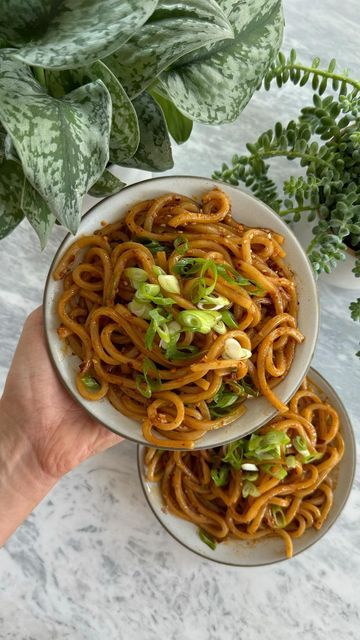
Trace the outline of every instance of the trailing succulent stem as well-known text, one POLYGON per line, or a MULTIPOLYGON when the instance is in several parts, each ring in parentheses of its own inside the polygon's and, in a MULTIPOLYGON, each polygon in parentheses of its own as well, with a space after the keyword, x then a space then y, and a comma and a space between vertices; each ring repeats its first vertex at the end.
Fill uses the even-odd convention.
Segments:
MULTIPOLYGON (((261 134, 256 142, 246 144, 248 154, 233 156, 231 168, 224 163, 221 170, 214 173, 215 178, 236 185, 242 182, 259 198, 270 206, 288 222, 298 222, 305 213, 309 222, 315 222, 313 229, 313 238, 307 250, 315 273, 330 272, 338 262, 345 259, 345 251, 350 247, 358 256, 354 270, 355 277, 360 277, 360 82, 336 71, 336 60, 332 60, 326 69, 319 69, 320 59, 314 58, 310 67, 297 61, 296 54, 293 49, 287 59, 281 52, 264 77, 264 88, 269 89, 274 81, 279 87, 288 82, 302 86, 310 82, 314 91, 312 105, 302 108, 297 119, 284 125, 278 122, 270 129, 261 134), (289 161, 296 160, 305 172, 300 176, 291 175, 283 182, 281 191, 269 176, 270 164, 266 161, 283 156, 289 161), (329 83, 336 94, 322 97, 329 83)), ((360 320, 360 298, 350 306, 353 320, 360 320)))

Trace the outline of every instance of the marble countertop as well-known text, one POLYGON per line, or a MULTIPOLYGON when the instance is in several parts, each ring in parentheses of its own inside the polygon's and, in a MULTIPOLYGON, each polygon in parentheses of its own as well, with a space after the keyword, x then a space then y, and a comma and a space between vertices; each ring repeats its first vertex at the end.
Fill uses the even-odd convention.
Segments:
MULTIPOLYGON (((359 636, 359 605, 360 571, 359 545, 360 491, 358 476, 343 515, 325 538, 302 555, 288 562, 264 568, 241 569, 225 567, 203 560, 180 546, 161 527, 147 506, 137 476, 135 445, 125 442, 113 449, 90 460, 62 479, 0 552, 0 638, 10 640, 166 640, 258 640, 286 640, 356 640, 359 636)), ((63 230, 57 229, 44 252, 40 254, 36 238, 24 222, 14 233, 0 244, 1 263, 3 278, 0 290, 0 389, 3 384, 26 314, 41 302, 44 281, 54 252, 63 236, 63 230)), ((273 122, 273 114, 283 121, 296 113, 304 94, 284 88, 282 92, 258 93, 236 123, 220 128, 197 126, 187 146, 175 149, 175 173, 207 176, 273 122)), ((360 11, 358 0, 316 2, 305 0, 300 3, 286 3, 286 31, 284 51, 294 46, 306 61, 317 53, 326 63, 335 54, 340 65, 359 77, 358 30, 360 11)), ((348 306, 355 293, 320 282, 321 326, 319 341, 313 364, 339 392, 356 426, 359 407, 360 364, 354 355, 359 337, 359 327, 349 317, 348 306)))

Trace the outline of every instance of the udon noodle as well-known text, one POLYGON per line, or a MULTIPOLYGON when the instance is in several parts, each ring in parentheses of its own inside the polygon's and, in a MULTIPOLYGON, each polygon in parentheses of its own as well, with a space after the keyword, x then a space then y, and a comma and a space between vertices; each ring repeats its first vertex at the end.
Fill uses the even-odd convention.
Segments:
POLYGON ((112 224, 106 224, 92 235, 79 237, 67 250, 55 268, 54 279, 63 280, 63 289, 57 308, 61 324, 57 332, 81 361, 76 380, 78 392, 89 401, 106 397, 118 411, 141 422, 144 436, 152 445, 190 449, 207 431, 219 428, 233 421, 244 412, 244 400, 250 396, 263 395, 280 413, 288 410, 273 389, 289 373, 296 345, 304 339, 297 327, 297 295, 294 277, 286 262, 282 236, 268 229, 246 227, 232 218, 229 197, 218 188, 203 194, 201 202, 173 193, 135 204, 124 217, 112 224))
POLYGON ((308 528, 321 529, 330 511, 333 500, 333 480, 330 473, 341 459, 344 451, 344 442, 339 430, 339 418, 334 408, 318 396, 305 379, 301 387, 289 403, 289 410, 285 416, 280 415, 254 434, 223 447, 185 452, 181 451, 171 452, 150 448, 146 450, 147 480, 159 483, 163 500, 168 511, 197 525, 201 539, 214 549, 216 544, 230 537, 242 540, 255 540, 269 536, 280 536, 284 541, 288 559, 293 555, 293 540, 302 536, 308 528))

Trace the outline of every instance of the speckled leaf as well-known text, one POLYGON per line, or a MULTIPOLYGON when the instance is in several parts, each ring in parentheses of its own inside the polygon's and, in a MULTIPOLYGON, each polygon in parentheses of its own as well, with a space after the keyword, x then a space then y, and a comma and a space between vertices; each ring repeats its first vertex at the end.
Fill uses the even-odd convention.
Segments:
POLYGON ((140 130, 140 141, 139 146, 135 155, 127 161, 120 163, 124 166, 153 171, 164 171, 173 167, 173 162, 170 142, 166 124, 162 110, 156 102, 148 93, 144 92, 133 101, 134 106, 137 113, 140 130))
POLYGON ((6 132, 2 127, 0 122, 0 158, 4 157, 5 155, 5 146, 6 136, 7 136, 6 132))
POLYGON ((139 128, 135 109, 120 83, 104 63, 98 61, 90 65, 71 70, 46 70, 45 75, 46 85, 52 95, 60 97, 85 84, 99 79, 103 81, 111 95, 112 105, 112 122, 110 140, 110 161, 118 163, 134 155, 139 143, 139 128))
POLYGON ((120 180, 108 170, 105 170, 103 174, 91 188, 89 192, 90 196, 101 198, 112 195, 117 193, 127 185, 120 180))
POLYGON ((198 50, 181 58, 170 69, 163 72, 160 77, 163 90, 174 102, 180 111, 194 120, 211 124, 229 122, 235 120, 246 105, 261 81, 268 67, 280 48, 283 32, 283 14, 280 0, 217 0, 220 6, 228 17, 234 29, 235 39, 221 42, 198 50))
POLYGON ((21 162, 18 155, 12 139, 10 135, 6 134, 4 145, 4 152, 6 159, 14 161, 21 165, 21 162))
POLYGON ((179 111, 172 101, 157 93, 152 91, 151 94, 160 106, 163 112, 167 125, 170 134, 177 143, 181 144, 187 141, 191 134, 193 122, 179 111))
POLYGON ((53 214, 63 224, 73 232, 77 231, 83 196, 104 171, 108 160, 108 150, 111 120, 111 98, 104 84, 99 80, 79 88, 60 99, 51 98, 32 76, 30 69, 12 58, 10 50, 0 50, 0 115, 2 123, 12 137, 17 152, 21 160, 25 176, 44 199, 53 214))
POLYGON ((48 68, 68 68, 85 65, 114 52, 134 34, 149 17, 157 4, 156 0, 67 0, 46 2, 39 0, 0 0, 0 13, 1 17, 0 34, 9 45, 17 48, 16 57, 30 65, 48 68))
POLYGON ((21 194, 24 177, 21 167, 16 163, 12 161, 2 160, 0 163, 0 240, 11 233, 24 217, 21 208, 21 194))
POLYGON ((22 195, 21 206, 25 216, 37 234, 39 238, 41 249, 44 249, 52 229, 55 223, 56 219, 52 213, 44 200, 41 196, 26 179, 24 183, 22 195))
POLYGON ((232 38, 234 34, 227 18, 215 0, 165 0, 159 2, 158 6, 145 25, 124 45, 105 61, 122 83, 128 94, 132 98, 140 94, 160 72, 167 68, 181 56, 204 45, 228 38, 232 38))

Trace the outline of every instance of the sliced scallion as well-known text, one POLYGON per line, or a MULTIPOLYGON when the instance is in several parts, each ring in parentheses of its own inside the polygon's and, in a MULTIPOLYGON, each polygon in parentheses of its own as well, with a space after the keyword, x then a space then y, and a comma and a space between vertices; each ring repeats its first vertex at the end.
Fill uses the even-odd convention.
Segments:
POLYGON ((217 545, 217 543, 215 539, 209 533, 202 529, 198 530, 199 537, 201 540, 203 542, 213 550, 215 550, 217 545))
POLYGON ((146 271, 140 268, 134 267, 129 267, 124 270, 124 274, 129 281, 131 285, 134 289, 138 288, 140 284, 146 282, 148 279, 148 275, 146 271))
POLYGON ((242 497, 246 499, 249 495, 253 497, 257 497, 261 494, 260 493, 258 489, 254 483, 248 480, 245 480, 242 487, 242 497))
POLYGON ((181 326, 192 331, 206 334, 210 332, 221 318, 220 314, 217 312, 198 310, 188 310, 179 312, 177 319, 181 326))
POLYGON ((81 380, 83 384, 87 389, 91 391, 95 391, 99 390, 101 385, 98 382, 94 377, 88 376, 83 376, 82 375, 81 380))
POLYGON ((158 282, 162 289, 171 293, 180 294, 180 287, 179 283, 177 279, 174 275, 162 274, 158 276, 158 282))

